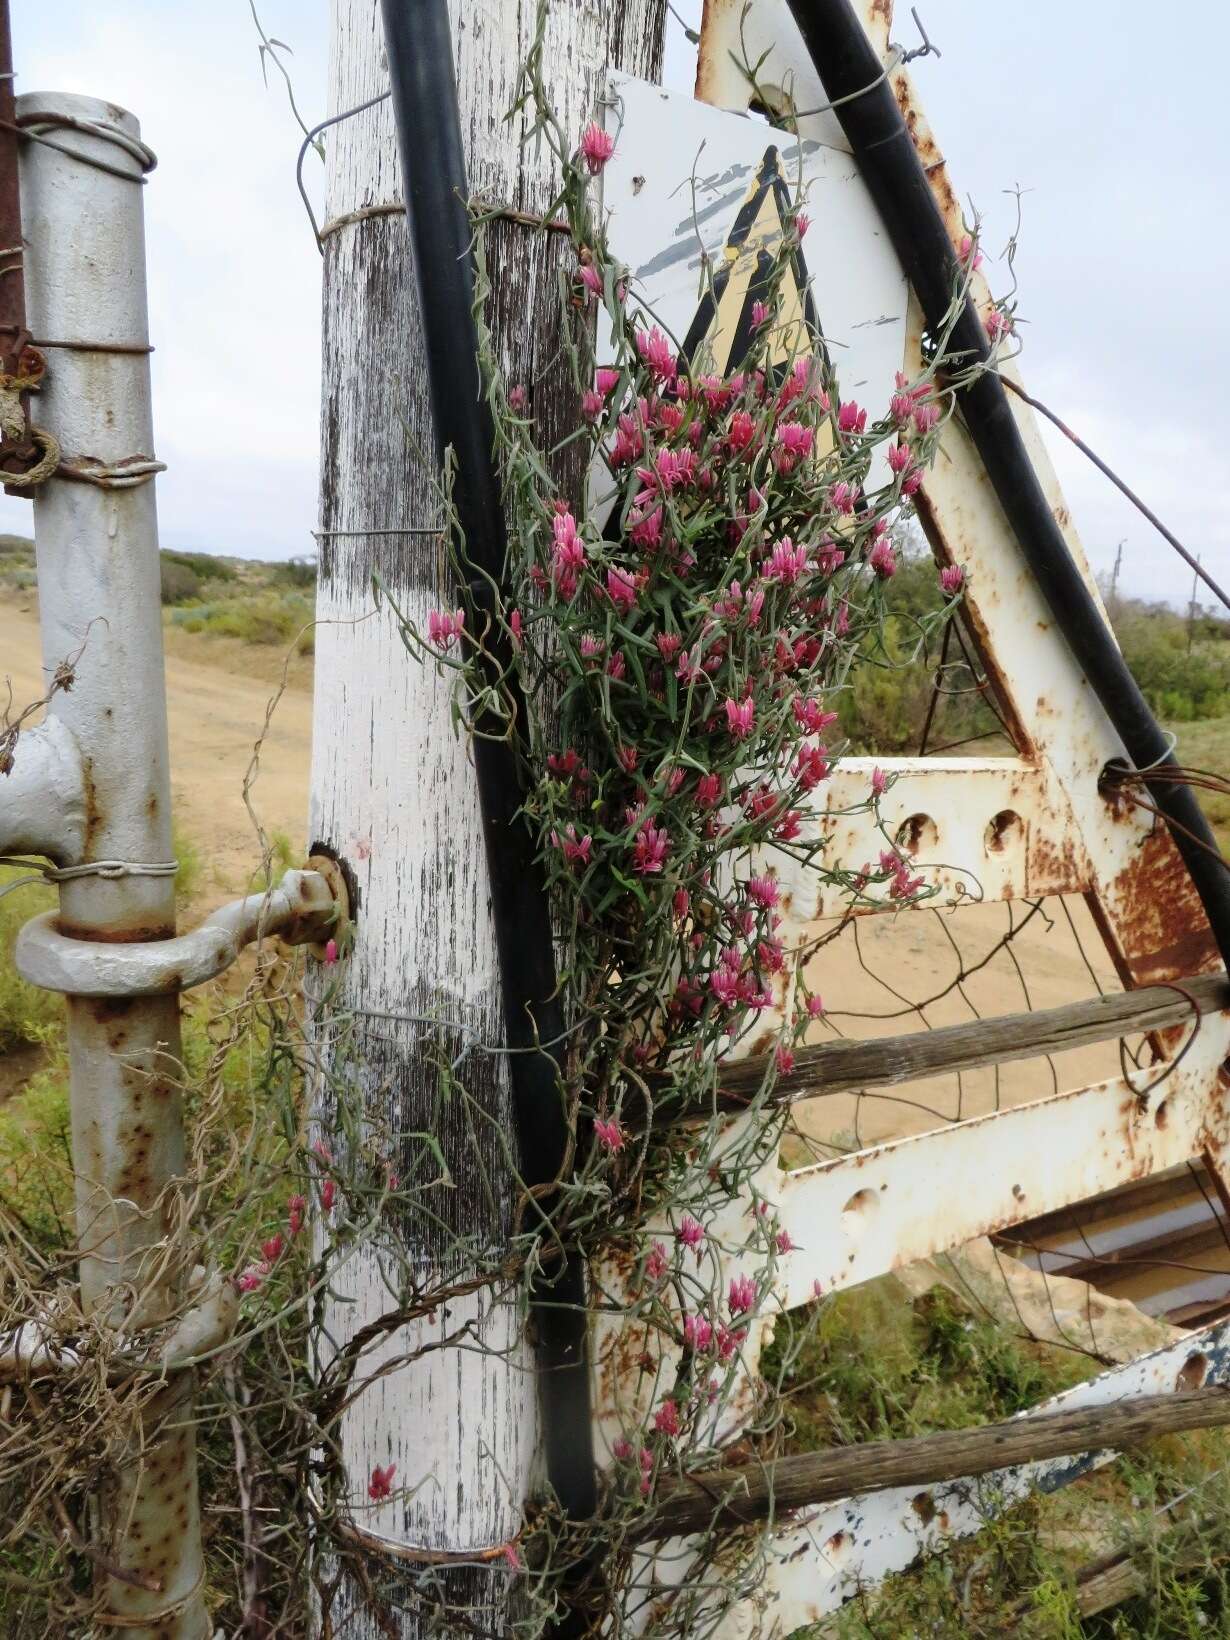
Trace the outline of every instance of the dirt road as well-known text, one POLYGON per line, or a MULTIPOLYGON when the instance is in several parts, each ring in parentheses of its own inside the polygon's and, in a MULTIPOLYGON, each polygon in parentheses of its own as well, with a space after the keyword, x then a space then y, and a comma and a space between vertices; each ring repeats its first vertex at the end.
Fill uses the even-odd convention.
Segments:
MULTIPOLYGON (((197 640, 205 660, 190 660, 174 650, 168 657, 167 672, 173 802, 178 825, 200 852, 202 863, 199 897, 203 910, 245 889, 261 855, 243 799, 243 783, 275 684, 236 667, 234 651, 227 647, 210 656, 210 639, 197 640)), ((311 736, 311 693, 300 677, 282 694, 263 745, 252 800, 266 830, 285 833, 297 855, 304 849, 311 736)), ((9 677, 17 705, 40 697, 45 690, 36 607, 0 602, 0 680, 9 677)))

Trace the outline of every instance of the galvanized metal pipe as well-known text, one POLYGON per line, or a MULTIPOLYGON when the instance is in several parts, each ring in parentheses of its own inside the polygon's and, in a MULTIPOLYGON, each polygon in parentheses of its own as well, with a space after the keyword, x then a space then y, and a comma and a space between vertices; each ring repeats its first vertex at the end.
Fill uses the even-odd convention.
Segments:
MULTIPOLYGON (((75 737, 83 769, 82 859, 161 863, 171 858, 171 814, 155 497, 152 482, 119 490, 56 478, 43 485, 33 508, 44 663, 48 670, 77 655, 74 686, 52 699, 49 715, 75 737)), ((122 999, 67 997, 73 1149, 82 1295, 86 1307, 122 1309, 124 1287, 141 1286, 145 1262, 170 1231, 175 1183, 184 1168, 183 1120, 177 1082, 181 1053, 178 998, 170 995, 122 999)), ((21 176, 26 238, 28 318, 38 335, 134 345, 148 342, 141 149, 137 119, 106 101, 83 96, 34 94, 18 99, 19 121, 49 115, 81 122, 55 130, 55 147, 32 141, 23 145, 21 176)), ((203 1573, 189 1374, 185 1374, 149 1411, 145 1448, 100 1500, 101 1547, 110 1563, 157 1581, 157 1592, 103 1575, 105 1609, 129 1637, 199 1640, 211 1629, 200 1592, 203 1573)), ((41 395, 39 418, 58 438, 68 461, 89 456, 110 467, 153 456, 149 362, 145 353, 60 351, 41 395)), ((174 878, 167 876, 85 877, 62 884, 60 932, 100 944, 169 938, 175 933, 174 878)), ((152 1320, 176 1310, 187 1276, 172 1260, 156 1291, 142 1293, 142 1310, 152 1320)))
POLYGON ((43 856, 60 866, 80 863, 86 835, 85 783, 79 747, 69 726, 54 716, 41 725, 21 731, 14 749, 12 767, 7 775, 0 774, 0 856, 43 856))

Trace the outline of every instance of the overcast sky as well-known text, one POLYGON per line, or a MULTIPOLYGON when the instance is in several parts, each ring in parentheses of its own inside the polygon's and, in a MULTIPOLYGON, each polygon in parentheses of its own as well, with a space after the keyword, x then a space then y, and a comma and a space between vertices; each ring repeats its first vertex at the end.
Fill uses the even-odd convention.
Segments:
MULTIPOLYGON (((943 57, 920 60, 912 72, 957 186, 983 214, 985 248, 997 253, 1015 223, 1014 186, 1025 191, 1018 275, 1026 380, 1120 470, 1215 573, 1230 574, 1230 443, 1220 422, 1227 402, 1230 232, 1225 223, 1230 158, 1220 96, 1207 76, 1225 16, 1219 0, 1194 0, 1180 15, 1137 0, 920 0, 920 12, 943 57)), ((12 0, 18 90, 77 91, 103 96, 134 110, 160 161, 146 194, 158 453, 170 469, 158 482, 163 545, 278 558, 311 551, 316 498, 320 262, 293 183, 299 138, 276 75, 264 88, 248 0, 12 0)), ((1107 569, 1124 539, 1123 589, 1179 602, 1188 596, 1190 573, 1062 438, 1055 457, 1092 563, 1107 569)), ((328 10, 325 0, 258 0, 266 31, 291 43, 296 96, 309 123, 325 113, 328 10)), ((690 48, 673 22, 666 83, 690 90, 690 48)), ((29 531, 29 508, 0 500, 0 528, 29 531)), ((896 37, 910 44, 909 7, 899 0, 896 37)), ((992 285, 1002 290, 1007 275, 993 263, 992 285)), ((694 20, 700 0, 677 6, 694 20)))

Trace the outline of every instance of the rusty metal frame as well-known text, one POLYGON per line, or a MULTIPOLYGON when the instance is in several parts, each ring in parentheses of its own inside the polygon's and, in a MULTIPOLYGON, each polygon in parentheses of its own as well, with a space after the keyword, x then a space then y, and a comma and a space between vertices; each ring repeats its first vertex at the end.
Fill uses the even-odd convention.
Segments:
MULTIPOLYGON (((968 570, 965 626, 1012 730, 1016 756, 878 760, 895 778, 877 816, 862 812, 872 761, 852 758, 840 764, 812 821, 831 858, 855 866, 899 836, 943 903, 1084 894, 1125 987, 1180 981, 1217 968, 1217 954, 1202 909, 1170 836, 1136 808, 1116 802, 1103 777, 1124 748, 1058 633, 967 434, 955 419, 945 430, 941 455, 919 498, 919 513, 936 558, 968 570)), ((776 1299, 782 1311, 843 1288, 1200 1156, 1220 1185, 1227 1172, 1230 1011, 1222 1010, 1154 1038, 1162 1060, 1148 1068, 799 1170, 764 1169, 755 1189, 776 1207, 796 1249, 783 1263, 776 1299)), ((1112 1454, 1037 1464, 919 1494, 889 1493, 827 1506, 781 1527, 770 1542, 767 1576, 757 1595, 736 1609, 719 1633, 784 1634, 833 1610, 853 1593, 955 1537, 976 1531, 1005 1505, 1033 1489, 1054 1490, 1112 1454)), ((705 0, 695 89, 698 99, 739 112, 765 102, 798 116, 800 135, 849 151, 784 0, 705 0), (739 62, 759 63, 754 87, 739 62)), ((1078 1387, 1052 1403, 1076 1405, 1230 1378, 1230 1330, 1222 1323, 1078 1387)), ((882 60, 954 242, 967 231, 947 166, 890 39, 892 0, 858 0, 859 15, 882 60)), ((616 1329, 596 1324, 595 1395, 599 1435, 610 1441, 637 1398, 616 1329)), ((1011 407, 1068 547, 1095 601, 1097 590, 1030 407, 1014 394, 1011 407)), ((819 921, 845 909, 805 868, 780 871, 788 935, 800 940, 819 921)), ((645 1573, 661 1588, 687 1576, 686 1546, 675 1543, 646 1556, 645 1573)), ((903 369, 919 368, 922 316, 912 300, 903 369)), ((972 294, 984 310, 991 294, 977 272, 972 294)), ((731 1412, 733 1428, 755 1392, 750 1384, 731 1412)), ((748 1343, 751 1367, 771 1320, 748 1343)), ((747 1204, 731 1202, 732 1229, 747 1204)), ((618 1287, 619 1270, 601 1276, 618 1287)))

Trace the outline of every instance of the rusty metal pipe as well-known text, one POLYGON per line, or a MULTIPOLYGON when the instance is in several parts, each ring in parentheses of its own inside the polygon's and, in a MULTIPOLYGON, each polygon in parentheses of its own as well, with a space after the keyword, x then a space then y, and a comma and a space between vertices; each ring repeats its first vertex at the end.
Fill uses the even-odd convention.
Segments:
MULTIPOLYGON (((154 484, 115 490, 53 478, 39 489, 33 512, 44 662, 49 672, 76 655, 74 688, 54 695, 48 715, 76 741, 83 773, 82 861, 169 862, 171 855, 171 813, 154 484)), ((122 1312, 124 1286, 140 1287, 151 1256, 172 1231, 174 1190, 186 1162, 179 1083, 181 1051, 178 997, 67 998, 72 1135, 82 1298, 87 1309, 122 1312)), ((129 344, 148 340, 139 122, 109 102, 89 97, 39 94, 18 98, 18 117, 65 116, 96 128, 61 127, 55 145, 23 144, 21 159, 28 316, 37 333, 129 344)), ((152 1590, 103 1575, 104 1617, 134 1640, 202 1640, 211 1630, 201 1591, 203 1572, 189 1372, 148 1411, 142 1447, 99 1499, 98 1526, 106 1561, 156 1584, 152 1590)), ((148 355, 63 351, 42 394, 41 416, 70 458, 86 454, 112 464, 154 454, 148 355)), ((61 885, 59 931, 99 944, 168 938, 175 933, 174 879, 166 875, 76 878, 61 885)), ((143 1312, 180 1313, 190 1273, 173 1256, 152 1261, 164 1274, 141 1294, 143 1312)))
MULTIPOLYGON (((882 63, 849 0, 787 0, 806 47, 932 332, 940 331, 963 274, 945 224, 882 63)), ((956 394, 960 410, 996 495, 1059 629, 1137 769, 1175 765, 1168 741, 1149 708, 1068 548, 1027 452, 1004 387, 993 369, 980 373, 956 394)), ((1199 895, 1223 962, 1230 966, 1230 873, 1219 857, 1213 834, 1191 789, 1177 781, 1152 790, 1199 895)), ((967 298, 951 334, 950 349, 967 360, 989 361, 992 349, 976 309, 967 298)))

